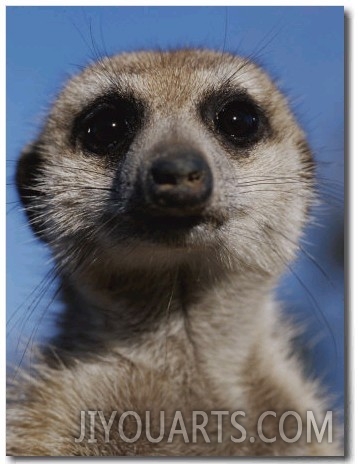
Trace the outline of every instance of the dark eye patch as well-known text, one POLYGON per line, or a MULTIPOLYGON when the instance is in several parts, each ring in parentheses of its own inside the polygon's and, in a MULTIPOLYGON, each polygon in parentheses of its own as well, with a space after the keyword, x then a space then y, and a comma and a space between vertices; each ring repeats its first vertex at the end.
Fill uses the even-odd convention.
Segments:
POLYGON ((85 152, 103 156, 115 153, 122 151, 129 146, 138 130, 141 120, 142 108, 140 104, 133 99, 128 97, 122 97, 118 95, 108 95, 98 99, 83 111, 76 119, 73 129, 72 137, 74 144, 79 143, 85 152))
POLYGON ((251 104, 240 99, 235 99, 225 104, 216 114, 215 121, 215 125, 217 129, 235 142, 246 141, 254 136, 258 130, 260 122, 260 117, 254 105, 251 104))
POLYGON ((264 112, 256 102, 245 93, 227 90, 222 92, 214 92, 206 97, 201 109, 201 113, 204 120, 209 126, 220 138, 224 143, 229 143, 231 146, 239 148, 248 148, 258 142, 265 134, 269 129, 268 120, 264 112))

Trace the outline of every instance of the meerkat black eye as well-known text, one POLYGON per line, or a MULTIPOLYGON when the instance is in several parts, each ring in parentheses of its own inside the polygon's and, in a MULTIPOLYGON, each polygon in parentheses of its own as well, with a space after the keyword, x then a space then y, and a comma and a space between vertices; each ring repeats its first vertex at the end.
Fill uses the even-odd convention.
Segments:
POLYGON ((86 150, 95 154, 104 155, 111 153, 121 148, 130 143, 134 136, 136 127, 138 120, 138 112, 136 107, 132 102, 125 100, 116 100, 112 102, 101 102, 89 111, 80 121, 79 128, 77 125, 77 136, 86 150))
POLYGON ((239 100, 233 100, 225 104, 217 113, 215 119, 215 123, 216 129, 227 137, 232 141, 239 144, 241 143, 245 144, 254 138, 258 131, 260 121, 258 112, 253 104, 237 99, 239 100))

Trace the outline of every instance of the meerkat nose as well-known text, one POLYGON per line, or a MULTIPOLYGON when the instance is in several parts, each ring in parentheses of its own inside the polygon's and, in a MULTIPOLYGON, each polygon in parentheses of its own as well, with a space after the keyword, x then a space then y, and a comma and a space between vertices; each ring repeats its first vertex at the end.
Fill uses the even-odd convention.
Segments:
POLYGON ((147 192, 147 196, 152 206, 160 208, 162 210, 170 210, 172 214, 187 214, 194 210, 197 211, 205 207, 211 195, 213 186, 213 180, 211 171, 209 165, 200 152, 192 150, 181 150, 169 154, 165 153, 159 157, 155 158, 149 167, 145 188, 147 192))

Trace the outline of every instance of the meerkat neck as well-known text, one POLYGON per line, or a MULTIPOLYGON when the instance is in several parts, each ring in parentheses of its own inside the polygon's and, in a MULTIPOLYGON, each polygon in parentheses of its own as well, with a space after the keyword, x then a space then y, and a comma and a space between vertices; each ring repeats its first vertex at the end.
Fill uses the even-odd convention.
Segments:
POLYGON ((63 283, 63 292, 65 301, 72 318, 81 308, 89 319, 92 313, 97 313, 97 321, 102 319, 108 329, 116 334, 116 340, 123 338, 129 343, 134 332, 137 343, 138 334, 151 332, 173 318, 187 320, 189 327, 206 322, 227 316, 229 323, 237 319, 255 319, 256 313, 266 300, 270 302, 272 290, 276 279, 270 275, 247 269, 218 270, 214 266, 197 269, 192 265, 183 264, 171 269, 140 270, 121 272, 90 272, 78 279, 72 280, 64 278, 63 283), (248 315, 246 308, 251 308, 248 315))
POLYGON ((82 346, 88 352, 87 341, 118 349, 134 361, 149 364, 156 369, 184 369, 182 357, 179 363, 177 352, 179 344, 187 364, 199 369, 203 376, 221 391, 223 379, 228 383, 228 392, 232 383, 232 392, 237 392, 235 385, 240 366, 244 366, 254 346, 264 338, 262 331, 265 314, 272 305, 272 277, 259 276, 257 272, 239 271, 216 274, 212 269, 199 272, 186 268, 178 268, 172 272, 142 273, 129 273, 113 276, 106 282, 97 282, 97 288, 93 282, 75 288, 69 284, 65 285, 68 310, 65 330, 66 340, 77 341, 75 350, 82 346), (80 327, 80 333, 73 334, 74 327, 80 327), (80 339, 84 332, 88 340, 80 339))

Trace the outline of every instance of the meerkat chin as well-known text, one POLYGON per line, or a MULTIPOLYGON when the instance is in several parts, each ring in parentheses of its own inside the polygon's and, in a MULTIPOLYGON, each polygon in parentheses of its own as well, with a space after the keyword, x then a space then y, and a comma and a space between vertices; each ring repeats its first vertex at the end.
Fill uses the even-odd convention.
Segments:
POLYGON ((320 427, 327 417, 320 385, 307 379, 291 345, 292 329, 285 323, 273 295, 278 279, 295 256, 314 195, 314 165, 309 147, 282 94, 262 69, 248 60, 228 54, 202 50, 183 50, 168 52, 140 52, 105 58, 69 81, 52 108, 39 138, 25 149, 18 164, 17 186, 33 231, 50 247, 61 282, 61 294, 65 307, 59 335, 39 353, 35 375, 27 373, 9 387, 8 432, 8 453, 14 455, 214 455, 291 456, 340 454, 339 434, 334 427, 332 444, 328 433, 321 439, 308 439, 310 410, 320 427), (181 416, 177 430, 185 424, 187 435, 173 431, 173 418, 181 416), (149 424, 152 437, 164 436, 154 443, 144 431, 149 424), (138 422, 122 418, 130 410, 138 422), (88 414, 92 417, 82 431, 81 422, 88 414), (300 418, 302 434, 295 440, 300 422, 292 411, 300 418), (108 425, 114 411, 120 419, 108 425), (218 411, 225 411, 220 418, 226 422, 219 426, 218 411), (144 428, 136 440, 139 420, 144 428), (199 428, 207 414, 206 430, 199 428), (203 412, 197 423, 194 411, 203 412), (192 440, 191 432, 201 430, 192 440))

